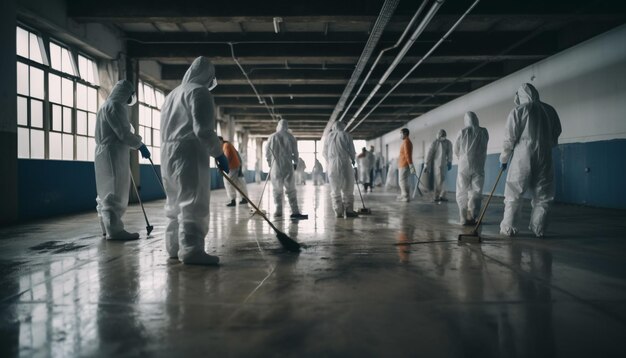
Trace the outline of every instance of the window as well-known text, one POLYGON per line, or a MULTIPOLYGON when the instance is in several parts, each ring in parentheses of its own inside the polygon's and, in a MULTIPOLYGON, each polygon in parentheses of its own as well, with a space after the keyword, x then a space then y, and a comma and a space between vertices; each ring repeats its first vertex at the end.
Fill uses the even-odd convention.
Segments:
MULTIPOLYGON (((160 164, 160 112, 164 97, 163 92, 142 81, 139 81, 138 88, 139 116, 139 134, 142 138, 143 142, 150 150, 152 159, 155 164, 160 164)), ((151 163, 146 159, 140 158, 140 163, 151 163)))
POLYGON ((21 28, 17 26, 16 33, 16 41, 18 60, 17 65, 17 113, 18 135, 18 158, 24 158, 45 159, 44 109, 45 91, 45 73, 44 69, 48 62, 42 38, 36 34, 21 28))
POLYGON ((75 61, 75 57, 71 49, 57 42, 49 41, 49 59, 45 49, 46 43, 42 37, 18 26, 16 30, 17 59, 17 90, 18 158, 93 161, 95 148, 95 132, 96 114, 98 107, 98 80, 96 62, 84 55, 78 54, 78 67, 75 61))

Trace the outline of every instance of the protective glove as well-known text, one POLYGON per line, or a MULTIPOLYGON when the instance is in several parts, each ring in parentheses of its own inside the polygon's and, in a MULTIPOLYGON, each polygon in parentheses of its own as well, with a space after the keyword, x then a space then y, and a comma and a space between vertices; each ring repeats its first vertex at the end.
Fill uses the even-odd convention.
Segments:
POLYGON ((215 158, 218 168, 225 172, 227 174, 230 172, 229 167, 228 160, 224 154, 221 155, 215 158))
POLYGON ((447 166, 448 171, 450 171, 452 168, 452 164, 453 163, 449 162, 448 161, 447 166))
POLYGON ((411 164, 409 165, 410 173, 412 174, 416 174, 416 170, 413 164, 411 164))
POLYGON ((151 154, 149 150, 148 149, 145 144, 142 144, 138 149, 141 154, 142 157, 146 159, 149 159, 151 156, 151 154))
POLYGON ((352 166, 355 166, 355 160, 351 160, 352 166))
POLYGON ((508 163, 500 163, 500 167, 502 170, 506 170, 507 168, 508 163))
POLYGON ((297 170, 297 164, 293 164, 294 171, 297 170))

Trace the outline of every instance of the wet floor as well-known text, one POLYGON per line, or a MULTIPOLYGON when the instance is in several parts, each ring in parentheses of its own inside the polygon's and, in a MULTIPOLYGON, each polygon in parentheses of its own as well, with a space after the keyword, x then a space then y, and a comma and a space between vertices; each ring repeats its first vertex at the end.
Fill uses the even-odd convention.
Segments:
MULTIPOLYGON (((227 208, 224 190, 212 191, 210 230, 205 250, 221 257, 221 267, 185 266, 166 257, 163 239, 164 221, 161 201, 147 203, 147 212, 155 231, 146 239, 144 219, 138 206, 131 206, 125 218, 127 228, 142 232, 142 240, 125 243, 103 241, 94 212, 0 229, 0 357, 23 356, 294 356, 553 357, 626 357, 626 212, 620 211, 556 205, 548 238, 541 240, 531 238, 528 232, 513 241, 496 235, 503 206, 499 198, 488 212, 483 244, 458 244, 457 205, 452 201, 439 205, 423 200, 396 204, 396 193, 380 191, 364 195, 373 215, 352 219, 337 219, 330 207, 328 186, 314 187, 309 184, 298 189, 300 201, 310 220, 295 222, 283 218, 277 227, 306 246, 299 255, 283 251, 270 227, 244 207, 227 208)), ((262 185, 249 185, 253 199, 259 197, 262 185)), ((264 210, 274 211, 266 199, 261 203, 264 210)))

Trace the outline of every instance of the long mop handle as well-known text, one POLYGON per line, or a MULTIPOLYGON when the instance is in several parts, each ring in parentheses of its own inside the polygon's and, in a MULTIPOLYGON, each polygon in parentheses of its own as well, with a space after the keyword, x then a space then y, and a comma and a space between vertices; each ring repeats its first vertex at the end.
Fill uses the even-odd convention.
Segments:
POLYGON ((218 168, 224 179, 226 179, 248 202, 256 211, 260 215, 264 218, 271 227, 276 231, 279 231, 266 216, 248 197, 232 180, 224 171, 218 168))
POLYGON ((165 189, 162 181, 159 175, 156 170, 155 166, 151 158, 148 158, 148 160, 149 160, 154 173, 162 188, 164 193, 165 193, 165 189))
POLYGON ((141 207, 147 226, 150 226, 147 215, 146 214, 145 209, 141 200, 136 184, 133 177, 132 172, 130 176, 133 185, 132 185, 137 197, 141 207))
POLYGON ((271 151, 273 160, 272 161, 269 165, 270 165, 270 170, 269 168, 268 174, 266 178, 262 192, 258 202, 257 206, 260 206, 264 195, 265 190, 270 179, 271 171, 272 173, 273 164, 276 159, 273 151, 271 147, 268 144, 268 149, 271 151))
POLYGON ((412 198, 414 198, 416 193, 419 192, 420 196, 423 196, 423 194, 419 188, 419 184, 421 183, 422 172, 423 173, 424 164, 422 163, 421 167, 420 168, 420 173, 418 177, 416 174, 417 179, 417 183, 416 184, 414 192, 413 190, 412 198))
MULTIPOLYGON (((356 183, 356 184, 359 194, 360 198, 362 202, 362 206, 364 209, 366 208, 364 202, 360 189, 359 185, 359 181, 357 178, 356 183)), ((353 165, 353 169, 357 169, 354 167, 353 165)), ((358 177, 358 172, 357 174, 358 177)), ((358 171, 358 169, 356 170, 358 171)))
POLYGON ((473 230, 473 233, 476 234, 482 222, 484 215, 489 204, 495 191, 501 176, 504 170, 504 168, 500 168, 500 170, 496 180, 492 189, 490 193, 487 201, 485 205, 482 210, 477 223, 473 230))

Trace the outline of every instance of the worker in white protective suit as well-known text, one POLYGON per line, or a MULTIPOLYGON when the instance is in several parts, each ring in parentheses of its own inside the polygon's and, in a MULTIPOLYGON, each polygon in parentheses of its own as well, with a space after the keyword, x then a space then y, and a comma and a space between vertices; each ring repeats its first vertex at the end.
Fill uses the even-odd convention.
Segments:
POLYGON ((452 151, 452 143, 447 138, 446 130, 441 129, 438 133, 437 138, 430 146, 427 152, 426 161, 424 172, 428 174, 432 170, 434 185, 434 199, 436 202, 443 201, 448 201, 445 197, 445 185, 446 174, 452 167, 453 152, 452 151))
POLYGON ((291 219, 307 219, 309 216, 301 214, 298 207, 297 194, 295 184, 295 170, 297 166, 299 156, 296 139, 288 130, 288 125, 286 120, 282 119, 278 122, 276 131, 268 139, 266 146, 266 158, 268 165, 272 165, 272 174, 271 179, 273 190, 273 194, 276 206, 275 217, 282 217, 283 213, 283 191, 287 195, 291 211, 291 219))
POLYGON ((302 158, 298 158, 298 162, 296 168, 296 181, 297 185, 304 185, 306 184, 305 175, 306 164, 304 160, 302 158))
POLYGON ((459 209, 460 221, 461 225, 474 225, 478 217, 481 208, 482 194, 484 182, 484 167, 486 158, 489 135, 487 129, 479 126, 479 122, 478 118, 474 112, 468 111, 465 115, 464 119, 465 127, 458 133, 454 146, 454 152, 458 160, 458 170, 456 186, 456 198, 459 209))
POLYGON ((522 195, 529 189, 532 194, 532 209, 529 227, 537 237, 543 237, 546 230, 549 207, 554 198, 555 191, 554 182, 554 173, 552 163, 552 149, 557 145, 561 130, 560 120, 555 109, 551 106, 540 101, 538 91, 530 84, 525 83, 518 89, 514 101, 516 106, 509 114, 505 128, 502 154, 500 156, 501 167, 508 170, 505 188, 505 210, 503 219, 500 225, 500 231, 502 235, 513 236, 518 232, 518 226, 522 210, 522 195))
POLYGON ((319 185, 323 185, 324 182, 323 177, 323 168, 321 162, 317 159, 315 159, 315 161, 314 165, 312 169, 312 179, 313 183, 315 186, 319 185))
POLYGON ((371 185, 371 179, 370 174, 373 167, 373 162, 371 153, 363 146, 361 153, 357 156, 358 174, 359 181, 363 184, 364 192, 367 192, 371 185))
POLYGON ((220 141, 214 130, 215 106, 210 92, 217 84, 214 65, 205 57, 197 57, 185 74, 180 85, 167 95, 162 106, 161 117, 161 172, 167 196, 165 210, 168 221, 165 234, 166 249, 171 258, 177 258, 185 264, 213 265, 218 264, 220 258, 207 254, 204 250, 205 240, 208 230, 210 195, 210 184, 209 155, 216 158, 218 167, 225 172, 229 172, 228 160, 223 153, 220 141))
POLYGON ((128 80, 121 80, 113 88, 110 95, 98 111, 96 120, 95 139, 96 144, 94 161, 97 196, 97 210, 103 234, 109 240, 133 240, 139 238, 139 234, 126 232, 122 221, 122 217, 127 209, 131 179, 129 152, 131 148, 140 150, 141 154, 144 158, 150 158, 150 152, 142 142, 142 138, 134 132, 129 122, 128 107, 136 103, 135 91, 133 85, 128 80))
POLYGON ((355 181, 353 167, 355 163, 355 150, 352 136, 345 131, 345 124, 341 122, 335 122, 325 141, 322 154, 327 163, 327 169, 328 177, 331 189, 331 196, 333 208, 337 217, 339 218, 343 217, 345 212, 346 217, 358 217, 353 208, 354 200, 354 183, 355 181))

